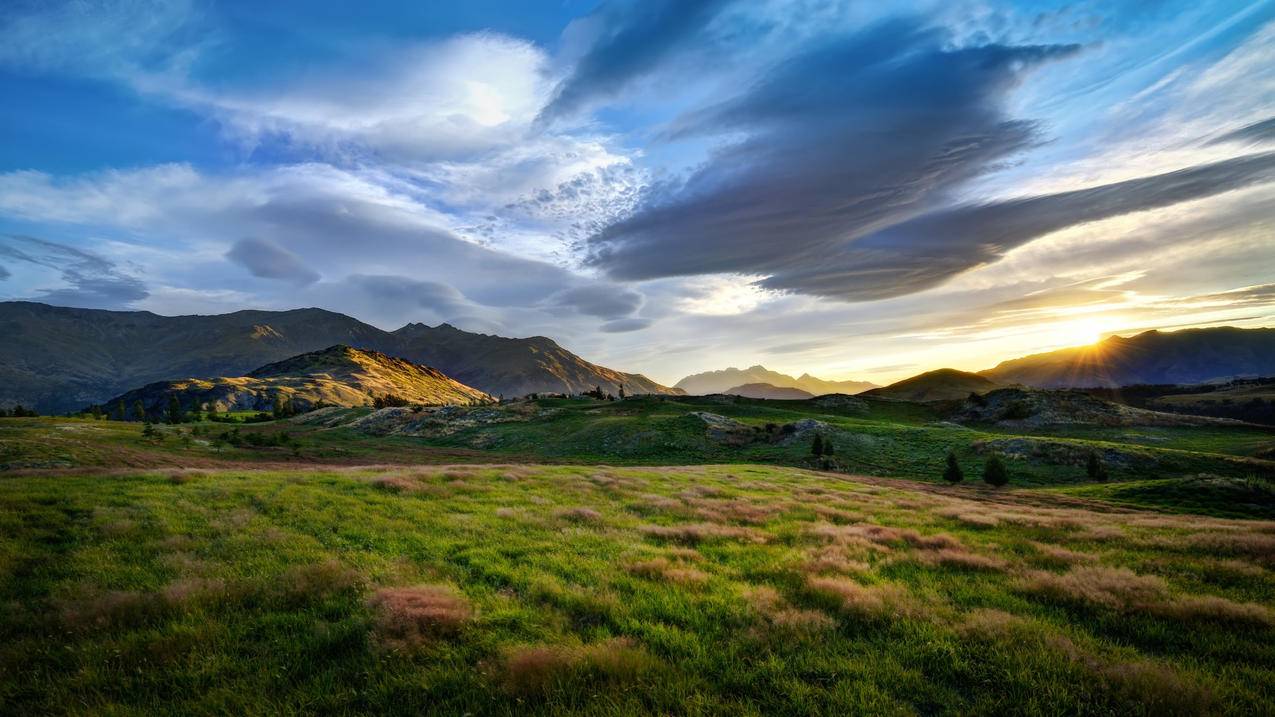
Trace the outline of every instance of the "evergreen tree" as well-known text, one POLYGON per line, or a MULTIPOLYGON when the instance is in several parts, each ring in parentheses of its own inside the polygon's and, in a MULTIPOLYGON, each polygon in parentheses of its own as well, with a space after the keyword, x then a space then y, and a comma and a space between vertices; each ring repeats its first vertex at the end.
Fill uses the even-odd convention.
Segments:
POLYGON ((946 466, 943 474, 943 478, 950 483, 955 484, 961 482, 964 478, 962 470, 958 462, 954 451, 949 450, 946 457, 946 466))
POLYGON ((618 390, 618 395, 621 400, 625 399, 627 395, 623 384, 620 384, 618 390))
POLYGON ((4 417, 8 417, 8 412, 4 407, 0 407, 0 418, 4 417))
POLYGON ((830 456, 834 455, 835 451, 834 445, 831 437, 824 439, 824 445, 823 456, 830 456))
POLYGON ((137 399, 133 405, 133 420, 138 421, 145 421, 146 417, 146 413, 145 408, 141 400, 137 399))
POLYGON ((1106 467, 1100 459, 1096 451, 1090 451, 1088 455, 1086 467, 1087 476, 1092 480, 1105 481, 1108 477, 1106 467))
POLYGON ((123 402, 121 401, 116 404, 112 418, 117 421, 125 421, 125 412, 123 402))
POLYGON ((992 454, 985 463, 983 473, 983 480, 990 485, 997 487, 1003 486, 1007 484, 1009 480, 1007 468, 1003 460, 996 454, 992 454))
POLYGON ((142 436, 147 439, 158 439, 162 438, 162 434, 147 420, 144 424, 142 432, 142 436))
POLYGON ((206 416, 208 421, 213 421, 217 420, 217 416, 218 410, 215 401, 209 401, 206 405, 206 416))
POLYGON ((97 404, 90 405, 89 416, 95 420, 101 420, 103 414, 101 406, 97 404))
POLYGON ((822 436, 818 434, 816 434, 813 440, 811 451, 812 455, 816 457, 821 457, 824 453, 824 442, 822 436))
POLYGON ((167 413, 167 421, 171 424, 179 424, 185 421, 185 414, 178 398, 175 394, 171 394, 169 398, 167 413))

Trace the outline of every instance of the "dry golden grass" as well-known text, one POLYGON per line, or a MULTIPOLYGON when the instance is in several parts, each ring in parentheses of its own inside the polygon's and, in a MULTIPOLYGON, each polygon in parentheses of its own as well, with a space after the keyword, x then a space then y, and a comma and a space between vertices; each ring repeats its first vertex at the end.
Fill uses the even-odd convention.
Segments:
POLYGON ((929 550, 919 551, 916 555, 916 560, 929 565, 935 565, 962 569, 986 571, 1004 571, 1009 567, 1006 561, 996 557, 973 553, 963 548, 942 548, 937 550, 929 550))
POLYGON ((626 565, 626 570, 632 574, 648 579, 663 581, 681 585, 702 585, 708 581, 709 575, 699 569, 671 561, 663 557, 658 557, 626 565))
POLYGON ((870 565, 865 562, 853 559, 846 554, 846 548, 842 546, 831 545, 807 550, 804 554, 802 569, 805 573, 815 575, 827 573, 863 573, 870 571, 870 565))
POLYGON ((1010 613, 994 609, 975 609, 967 614, 957 629, 964 635, 989 641, 1016 639, 1029 629, 1029 622, 1023 618, 1010 613))
POLYGON ((1208 687, 1185 678, 1177 671, 1167 666, 1148 660, 1136 660, 1105 665, 1095 672, 1116 691, 1127 699, 1140 705, 1151 715, 1207 715, 1216 713, 1217 703, 1214 694, 1208 687))
POLYGON ((1026 575, 1020 582, 1020 587, 1025 591, 1063 602, 1084 603, 1120 610, 1130 610, 1163 601, 1167 592, 1167 585, 1159 577, 1139 575, 1127 569, 1101 566, 1079 566, 1061 575, 1043 571, 1034 571, 1026 575))
POLYGON ((1037 542, 1033 542, 1029 544, 1043 557, 1051 561, 1068 565, 1095 561, 1098 557, 1093 554, 1075 551, 1056 545, 1037 542))
POLYGON ((807 634, 834 628, 837 621, 820 610, 808 609, 801 609, 790 606, 774 588, 767 586, 755 586, 745 592, 745 598, 751 607, 763 620, 768 628, 789 633, 802 633, 807 634))
POLYGON ((507 649, 505 657, 503 687, 506 692, 521 697, 545 697, 571 680, 583 679, 591 682, 622 683, 637 679, 656 666, 655 660, 635 642, 626 638, 615 638, 606 641, 578 647, 554 646, 524 646, 507 649))
POLYGON ((916 602, 906 590, 898 585, 889 583, 874 585, 864 585, 847 578, 812 576, 807 578, 806 586, 813 593, 834 599, 843 612, 867 618, 879 618, 901 617, 914 614, 917 607, 916 602))
POLYGON ((449 586, 439 585, 418 585, 409 587, 394 587, 378 589, 368 600, 368 605, 374 614, 375 635, 380 644, 401 649, 417 647, 439 636, 456 632, 473 618, 473 610, 469 602, 449 586))
POLYGON ((692 545, 714 540, 735 540, 748 543, 766 543, 769 539, 768 535, 756 529, 746 527, 721 525, 713 523, 701 523, 670 526, 647 525, 641 526, 640 531, 647 536, 658 539, 679 542, 692 545))
POLYGON ((217 578, 203 578, 193 577, 175 580, 164 587, 160 592, 161 599, 168 605, 175 608, 181 608, 193 605, 209 603, 222 599, 228 594, 228 589, 225 581, 217 578))
POLYGON ((374 487, 393 493, 414 492, 421 490, 422 486, 419 482, 409 477, 398 475, 386 475, 384 476, 379 476, 370 481, 374 487))
POLYGON ((600 524, 603 518, 601 513, 594 509, 588 507, 579 506, 561 509, 555 512, 555 516, 562 519, 577 523, 590 524, 600 524))

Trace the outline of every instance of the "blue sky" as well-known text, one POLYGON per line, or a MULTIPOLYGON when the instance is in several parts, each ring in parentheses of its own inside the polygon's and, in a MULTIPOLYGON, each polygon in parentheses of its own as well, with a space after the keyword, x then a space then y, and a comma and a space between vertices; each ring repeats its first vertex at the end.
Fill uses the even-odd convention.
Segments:
POLYGON ((391 329, 412 320, 509 335, 546 334, 593 360, 671 383, 689 372, 757 363, 785 371, 882 382, 941 365, 978 370, 1015 355, 1155 327, 1275 323, 1275 2, 838 2, 834 0, 692 0, 426 3, 32 2, 18 0, 0 9, 0 298, 171 314, 321 305, 391 329))

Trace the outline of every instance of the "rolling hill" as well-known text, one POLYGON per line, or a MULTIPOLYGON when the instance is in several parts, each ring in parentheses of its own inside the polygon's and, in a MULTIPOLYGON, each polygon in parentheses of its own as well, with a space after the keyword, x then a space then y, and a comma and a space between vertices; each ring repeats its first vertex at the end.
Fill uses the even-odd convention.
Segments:
POLYGON ((1017 383, 1038 387, 1109 387, 1142 384, 1196 384, 1242 377, 1275 376, 1275 328, 1246 329, 1219 327, 1164 332, 1148 331, 1129 337, 1112 336, 1094 345, 1059 350, 1006 361, 979 374, 999 383, 1017 383))
POLYGON ((814 377, 807 373, 795 378, 789 375, 769 370, 759 364, 746 369, 730 368, 690 375, 677 382, 674 387, 682 390, 691 395, 706 395, 716 393, 729 393, 732 388, 748 384, 765 384, 781 388, 796 388, 814 396, 835 393, 853 394, 877 387, 874 383, 859 381, 830 381, 814 377))
POLYGON ((1000 384, 978 374, 944 368, 920 374, 883 387, 866 391, 864 395, 910 401, 927 401, 964 399, 971 393, 982 393, 998 388, 1000 384))
POLYGON ((306 410, 320 404, 348 407, 365 406, 377 396, 391 394, 413 404, 432 405, 458 404, 465 405, 493 403, 494 397, 456 381, 437 370, 380 353, 338 345, 319 351, 307 353, 261 367, 244 376, 184 379, 156 382, 127 392, 106 402, 107 415, 131 415, 136 402, 140 401, 148 415, 161 415, 174 395, 186 410, 212 404, 220 411, 245 410, 270 410, 277 396, 283 396, 296 408, 306 410))
POLYGON ((734 387, 722 392, 726 394, 758 399, 787 400, 801 400, 813 398, 812 394, 799 388, 787 387, 780 387, 764 383, 750 383, 734 387))
POLYGON ((284 311, 241 311, 222 315, 165 317, 148 312, 126 312, 58 307, 32 302, 0 302, 0 401, 0 407, 21 403, 47 413, 72 410, 107 400, 133 388, 158 381, 192 377, 242 376, 265 364, 339 344, 376 351, 429 366, 487 393, 509 397, 535 392, 574 392, 598 386, 615 393, 622 382, 629 393, 677 393, 640 375, 624 373, 590 363, 545 337, 509 338, 470 333, 445 325, 434 328, 412 324, 390 333, 342 314, 313 308, 284 311))

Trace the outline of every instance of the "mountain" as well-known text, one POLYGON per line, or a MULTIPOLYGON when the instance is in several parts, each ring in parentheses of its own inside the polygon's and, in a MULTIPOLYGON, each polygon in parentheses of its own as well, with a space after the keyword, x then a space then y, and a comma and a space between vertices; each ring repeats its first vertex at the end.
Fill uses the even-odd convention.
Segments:
POLYGON ((856 381, 829 381, 817 378, 805 373, 799 378, 769 370, 759 364, 746 369, 730 368, 690 375, 677 382, 674 387, 693 395, 706 395, 716 393, 726 393, 731 388, 747 384, 767 384, 775 387, 799 389, 813 395, 836 393, 852 394, 876 387, 874 383, 856 381))
POLYGON ((212 403, 220 410, 269 410, 278 395, 286 396, 294 407, 305 410, 320 403, 349 407, 366 405, 377 396, 392 394, 412 404, 435 405, 457 404, 464 405, 494 403, 494 397, 456 381, 437 370, 378 352, 338 345, 319 351, 307 353, 261 367, 244 376, 234 377, 194 378, 155 382, 116 397, 105 403, 107 415, 113 415, 121 408, 129 416, 138 400, 149 415, 161 415, 166 409, 171 396, 177 396, 182 406, 189 409, 212 403))
POLYGON ((920 374, 883 387, 866 391, 864 395, 877 397, 916 401, 955 400, 967 398, 970 393, 982 393, 999 388, 1001 385, 978 374, 944 368, 920 374))
POLYGON ((1007 361, 979 373, 995 381, 1041 387, 1075 387, 1122 386, 1140 384, 1196 384, 1244 377, 1275 376, 1275 328, 1246 329, 1219 327, 1181 330, 1172 332, 1149 331, 1129 337, 1112 336, 1094 345, 1060 350, 1007 361))
POLYGON ((446 325, 431 329, 415 323, 389 333, 342 314, 313 308, 284 311, 241 311, 227 314, 166 317, 147 312, 125 312, 59 307, 30 302, 0 302, 0 407, 21 403, 44 412, 62 412, 101 402, 135 387, 158 381, 192 377, 242 376, 265 364, 339 344, 376 351, 435 368, 489 394, 511 397, 533 392, 572 392, 599 385, 614 394, 622 381, 630 394, 675 392, 639 375, 622 373, 587 362, 544 337, 512 339, 465 332, 446 325))
POLYGON ((438 368, 463 383, 481 388, 489 393, 509 397, 546 392, 579 393, 600 386, 605 392, 616 394, 622 384, 629 395, 682 393, 657 383, 639 374, 623 373, 588 362, 545 337, 518 339, 466 332, 444 323, 436 328, 413 322, 392 333, 397 347, 397 355, 438 368))
POLYGON ((758 399, 801 400, 813 398, 813 394, 797 388, 789 387, 780 387, 765 383, 750 383, 734 387, 721 392, 725 394, 758 399))

